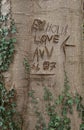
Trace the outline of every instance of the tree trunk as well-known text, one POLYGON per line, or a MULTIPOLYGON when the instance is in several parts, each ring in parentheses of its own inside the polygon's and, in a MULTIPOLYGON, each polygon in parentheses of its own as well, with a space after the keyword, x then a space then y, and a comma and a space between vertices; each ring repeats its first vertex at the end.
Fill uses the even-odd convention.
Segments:
MULTIPOLYGON (((70 82, 71 90, 73 94, 77 91, 82 94, 83 87, 82 86, 82 78, 80 77, 84 77, 82 71, 83 63, 81 68, 81 58, 83 54, 82 40, 82 31, 81 27, 82 23, 82 4, 81 0, 11 0, 12 6, 12 14, 16 24, 17 29, 17 33, 16 35, 17 39, 16 50, 14 61, 14 62, 10 68, 10 72, 12 83, 17 91, 17 97, 18 111, 20 111, 23 116, 24 120, 24 130, 34 130, 35 123, 36 121, 32 111, 32 107, 29 99, 28 98, 28 91, 32 89, 36 91, 36 96, 38 100, 39 102, 40 100, 40 109, 42 113, 45 113, 43 99, 42 100, 43 92, 43 87, 48 87, 54 95, 58 96, 62 91, 64 88, 64 71, 66 71, 70 82), (26 74, 25 69, 23 64, 24 60, 24 58, 27 58, 31 68, 30 73, 26 74)), ((72 130, 79 130, 79 126, 78 122, 80 122, 80 121, 76 112, 72 115, 72 130)))

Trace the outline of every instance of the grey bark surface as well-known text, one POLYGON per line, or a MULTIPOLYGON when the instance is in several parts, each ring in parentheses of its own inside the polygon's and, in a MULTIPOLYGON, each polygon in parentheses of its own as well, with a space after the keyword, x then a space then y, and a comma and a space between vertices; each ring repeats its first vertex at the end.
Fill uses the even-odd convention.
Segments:
MULTIPOLYGON (((24 126, 24 130, 33 130, 34 128, 35 119, 33 114, 32 113, 33 110, 28 98, 28 91, 32 89, 36 90, 36 95, 38 99, 40 102, 40 108, 43 113, 45 113, 44 108, 42 97, 43 93, 43 88, 44 86, 48 86, 50 90, 54 93, 53 94, 57 96, 62 92, 64 83, 64 65, 70 82, 71 87, 71 91, 73 94, 77 91, 83 95, 83 85, 84 79, 83 81, 84 73, 83 71, 84 67, 83 62, 84 48, 82 42, 82 28, 81 30, 82 22, 82 4, 81 0, 23 0, 11 0, 12 4, 12 14, 16 24, 17 30, 17 35, 16 33, 17 41, 17 42, 15 46, 16 47, 16 51, 15 55, 14 62, 10 68, 9 73, 7 74, 10 80, 11 79, 13 84, 17 91, 17 99, 18 109, 22 114, 25 121, 24 126), (31 67, 31 72, 27 79, 23 63, 25 57, 27 57, 31 67), (44 28, 42 28, 36 31, 31 29, 33 25, 35 21, 35 20, 39 20, 41 22, 45 21, 45 25, 44 28), (38 41, 43 35, 47 35, 52 40, 47 39, 46 44, 47 49, 45 48, 45 44, 35 44, 35 35, 38 41), (50 66, 51 66, 52 62, 56 62, 56 66, 52 70, 48 69, 48 70, 43 69, 43 66, 42 66, 45 61, 48 61, 50 66), (54 37, 55 35, 59 35, 59 36, 58 40, 53 43, 51 36, 54 37), (35 65, 39 64, 40 69, 35 68, 34 63, 35 65), (40 50, 42 53, 44 49, 44 54, 43 59, 40 50), (47 51, 52 52, 50 56, 47 51), (39 53, 39 54, 35 53, 35 51, 39 53), (35 50, 38 49, 37 51, 35 50)), ((80 121, 76 112, 74 110, 74 113, 72 117, 72 130, 79 130, 79 126, 78 121, 80 124, 80 121)))

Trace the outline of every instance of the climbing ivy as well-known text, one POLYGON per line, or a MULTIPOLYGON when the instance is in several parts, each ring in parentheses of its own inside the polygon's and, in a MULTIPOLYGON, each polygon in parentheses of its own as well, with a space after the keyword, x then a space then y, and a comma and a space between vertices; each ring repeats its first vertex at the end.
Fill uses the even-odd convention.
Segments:
POLYGON ((30 72, 30 64, 28 62, 27 58, 24 58, 23 64, 25 68, 26 73, 29 74, 30 72))
POLYGON ((21 125, 22 121, 16 110, 15 96, 15 92, 16 93, 14 89, 13 89, 9 91, 7 91, 5 87, 4 82, 1 82, 0 80, 0 130, 21 130, 21 125), (18 123, 17 120, 17 115, 18 117, 18 123))
POLYGON ((3 72, 4 72, 8 71, 9 67, 10 64, 12 63, 15 50, 14 43, 15 45, 16 40, 17 39, 13 37, 14 33, 16 33, 16 30, 14 21, 11 16, 11 12, 5 16, 3 15, 2 14, 1 10, 2 4, 2 0, 0 0, 0 130, 22 130, 22 119, 19 113, 17 113, 16 108, 16 101, 15 103, 16 91, 13 89, 9 90, 9 92, 6 88, 5 83, 5 78, 3 76, 3 72))
POLYGON ((3 72, 8 70, 9 66, 13 59, 13 55, 15 50, 14 48, 14 44, 16 41, 16 39, 12 37, 12 34, 15 33, 15 25, 13 20, 11 20, 10 27, 7 25, 6 26, 7 18, 7 17, 2 16, 0 19, 0 72, 3 72), (4 27, 3 25, 2 27, 3 23, 5 23, 4 27))
POLYGON ((37 121, 36 125, 35 130, 71 130, 71 122, 72 122, 69 116, 68 115, 68 114, 73 115, 73 107, 77 107, 76 108, 78 112, 79 118, 81 118, 81 122, 79 130, 84 130, 84 105, 82 103, 82 97, 77 93, 74 95, 73 96, 70 92, 70 87, 68 79, 66 72, 65 73, 64 88, 63 92, 59 95, 57 99, 56 100, 54 96, 53 98, 53 95, 50 90, 46 87, 44 87, 44 93, 43 97, 45 105, 45 109, 47 114, 49 118, 48 124, 46 124, 45 119, 42 112, 39 111, 37 99, 35 96, 35 91, 31 90, 29 93, 29 97, 31 98, 31 102, 33 105, 35 116, 36 114, 37 121), (59 107, 61 109, 56 109, 59 107))

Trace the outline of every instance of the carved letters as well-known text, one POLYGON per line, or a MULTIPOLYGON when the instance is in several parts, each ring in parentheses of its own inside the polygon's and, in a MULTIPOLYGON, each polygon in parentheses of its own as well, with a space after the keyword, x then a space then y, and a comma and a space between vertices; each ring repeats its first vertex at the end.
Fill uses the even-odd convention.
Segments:
POLYGON ((60 27, 59 25, 53 25, 48 23, 47 24, 45 20, 35 19, 34 21, 31 29, 32 29, 34 36, 33 34, 34 38, 34 43, 36 47, 34 52, 33 55, 33 62, 31 66, 31 70, 32 69, 34 73, 39 74, 45 74, 47 73, 45 72, 50 72, 46 74, 53 74, 51 73, 53 72, 54 74, 56 67, 56 58, 54 54, 54 51, 56 54, 56 50, 55 50, 58 44, 58 46, 59 51, 60 51, 62 47, 62 49, 64 53, 64 54, 66 58, 66 54, 65 47, 68 46, 66 47, 70 46, 74 47, 74 45, 70 45, 66 44, 66 43, 70 37, 71 36, 66 37, 66 35, 68 31, 67 32, 68 28, 68 25, 65 26, 61 28, 60 27), (63 36, 64 38, 61 37, 63 36), (39 72, 41 73, 36 73, 39 72), (60 50, 59 48, 60 46, 60 50))
POLYGON ((33 59, 33 61, 36 56, 37 60, 38 62, 39 60, 39 55, 38 48, 37 47, 34 53, 33 59))
POLYGON ((45 61, 43 64, 43 69, 45 70, 49 70, 49 61, 45 61))
POLYGON ((68 31, 68 25, 62 26, 60 27, 59 25, 55 25, 48 23, 47 22, 47 26, 43 29, 45 29, 45 32, 51 32, 53 34, 58 34, 56 35, 60 34, 58 35, 64 35, 62 34, 66 35, 68 31))
POLYGON ((60 35, 64 35, 62 34, 66 35, 68 31, 68 25, 63 26, 62 24, 61 28, 59 25, 54 24, 54 25, 50 23, 46 23, 46 21, 45 20, 35 19, 32 25, 32 26, 31 30, 34 31, 44 31, 46 34, 46 32, 50 32, 50 33, 58 35, 59 34, 60 35))
POLYGON ((52 47, 50 51, 50 53, 47 47, 45 45, 45 49, 48 57, 49 59, 52 55, 54 49, 52 45, 52 47))
POLYGON ((43 69, 46 70, 54 70, 52 69, 56 68, 56 62, 52 62, 46 61, 43 63, 43 69))
POLYGON ((52 47, 49 52, 49 49, 47 47, 46 45, 45 48, 43 50, 39 49, 38 50, 38 46, 36 49, 34 53, 33 60, 36 58, 37 63, 38 62, 40 57, 41 58, 43 59, 45 55, 44 56, 45 52, 47 54, 47 58, 50 58, 52 55, 54 49, 52 45, 52 47))
POLYGON ((52 35, 50 36, 46 35, 42 35, 42 36, 37 38, 36 34, 34 37, 34 43, 37 44, 43 44, 47 45, 45 44, 52 42, 50 43, 55 43, 56 45, 59 41, 59 35, 52 35))
MULTIPOLYGON (((56 62, 54 62, 44 61, 42 65, 42 69, 45 71, 51 71, 56 68, 56 62)), ((38 72, 40 69, 40 67, 38 63, 37 64, 33 63, 35 64, 32 64, 31 68, 36 71, 38 72)))
POLYGON ((40 69, 39 64, 35 65, 35 63, 31 66, 31 70, 32 69, 36 71, 39 71, 40 69))
POLYGON ((44 21, 42 21, 39 19, 35 19, 32 26, 32 30, 38 31, 37 30, 41 31, 44 30, 44 27, 46 23, 45 19, 44 21))
POLYGON ((44 50, 40 49, 39 50, 40 56, 43 60, 44 54, 44 50))

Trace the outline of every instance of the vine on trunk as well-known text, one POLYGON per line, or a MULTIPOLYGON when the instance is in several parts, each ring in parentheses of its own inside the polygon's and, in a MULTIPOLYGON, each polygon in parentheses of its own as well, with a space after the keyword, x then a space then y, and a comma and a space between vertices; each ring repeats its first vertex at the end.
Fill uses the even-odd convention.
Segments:
MULTIPOLYGON (((47 88, 49 87, 44 87, 44 93, 43 97, 45 106, 45 108, 47 115, 49 118, 48 125, 45 120, 44 115, 40 110, 39 108, 39 104, 37 98, 36 96, 35 98, 35 90, 30 90, 28 94, 30 98, 30 100, 33 106, 33 111, 36 117, 37 121, 37 122, 34 129, 37 130, 71 130, 71 121, 72 123, 70 116, 69 118, 68 114, 73 115, 73 108, 76 107, 76 112, 77 110, 80 120, 81 118, 81 123, 79 127, 79 130, 84 130, 84 106, 82 102, 83 99, 77 92, 74 96, 71 92, 70 94, 70 87, 68 79, 67 74, 68 73, 64 72, 65 74, 64 87, 64 91, 59 95, 57 99, 56 98, 55 100, 56 94, 54 98, 53 95, 49 89, 47 88), (60 109, 56 109, 58 108, 60 107, 60 109)), ((23 64, 25 65, 25 69, 30 65, 23 64)), ((29 64, 27 61, 27 60, 26 58, 26 63, 29 64)), ((27 70, 27 71, 29 70, 29 66, 27 70)))
POLYGON ((19 114, 16 110, 16 104, 15 100, 16 92, 14 89, 12 89, 8 91, 7 90, 5 84, 5 78, 3 76, 3 72, 9 71, 8 70, 9 68, 11 63, 12 63, 15 50, 14 45, 16 41, 16 37, 15 39, 13 35, 17 32, 16 31, 15 24, 13 19, 12 18, 11 11, 10 9, 10 13, 6 15, 3 15, 1 10, 2 6, 2 0, 0 0, 0 130, 22 130, 22 120, 19 114))

